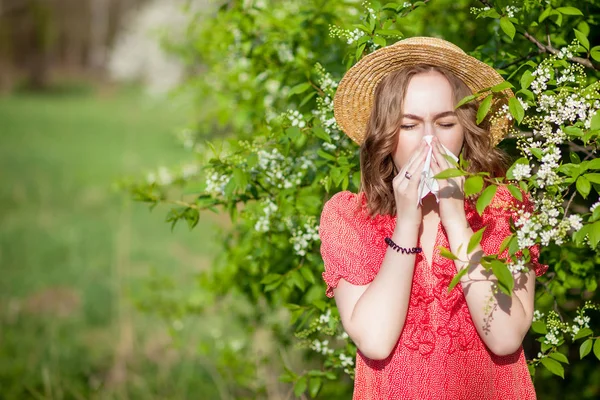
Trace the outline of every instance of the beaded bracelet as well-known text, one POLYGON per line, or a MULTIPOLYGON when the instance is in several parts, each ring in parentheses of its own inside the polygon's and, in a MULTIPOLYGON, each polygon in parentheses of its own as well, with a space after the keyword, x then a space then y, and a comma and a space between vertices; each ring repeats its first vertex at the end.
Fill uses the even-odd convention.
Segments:
POLYGON ((402 251, 402 254, 411 254, 420 253, 422 252, 422 248, 418 247, 408 248, 401 247, 396 244, 391 238, 387 237, 385 239, 386 244, 390 247, 398 252, 402 251))

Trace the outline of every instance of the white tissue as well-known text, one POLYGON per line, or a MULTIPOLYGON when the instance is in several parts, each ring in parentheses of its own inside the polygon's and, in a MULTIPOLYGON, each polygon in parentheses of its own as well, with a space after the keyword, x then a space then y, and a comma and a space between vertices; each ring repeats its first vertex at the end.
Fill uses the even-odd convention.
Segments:
MULTIPOLYGON (((418 204, 422 204, 422 199, 430 193, 434 194, 438 203, 439 184, 437 180, 432 177, 435 175, 431 168, 432 149, 431 145, 432 135, 427 135, 422 138, 429 145, 429 149, 421 175, 418 189, 419 195, 418 204)), ((441 145, 445 152, 458 162, 458 158, 442 144, 441 145)))

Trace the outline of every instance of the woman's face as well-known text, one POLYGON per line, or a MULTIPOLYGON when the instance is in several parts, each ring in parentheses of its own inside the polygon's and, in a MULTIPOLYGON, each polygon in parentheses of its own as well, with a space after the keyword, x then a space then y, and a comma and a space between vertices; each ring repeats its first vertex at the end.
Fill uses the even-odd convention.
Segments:
POLYGON ((426 73, 421 73, 413 76, 410 81, 403 102, 403 113, 401 117, 401 127, 398 133, 397 147, 393 156, 395 164, 398 170, 408 161, 426 135, 431 135, 453 153, 458 156, 462 148, 464 136, 463 129, 454 111, 455 102, 451 85, 445 77, 438 72, 433 71, 426 73))

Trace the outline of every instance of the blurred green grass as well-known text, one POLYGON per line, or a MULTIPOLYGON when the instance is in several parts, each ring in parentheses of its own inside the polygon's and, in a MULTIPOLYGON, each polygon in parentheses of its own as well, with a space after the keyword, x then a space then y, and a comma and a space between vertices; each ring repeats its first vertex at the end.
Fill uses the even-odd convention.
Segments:
MULTIPOLYGON (((91 90, 40 95, 25 92, 0 99, 0 398, 199 398, 192 393, 202 393, 204 398, 219 398, 210 365, 194 357, 193 352, 173 351, 167 327, 156 317, 141 314, 133 307, 133 299, 153 270, 172 277, 182 291, 191 290, 196 272, 208 266, 213 255, 215 219, 200 218, 202 226, 191 232, 182 224, 172 232, 164 221, 165 209, 158 208, 149 213, 147 206, 130 201, 128 194, 111 189, 114 182, 126 175, 140 175, 160 164, 171 166, 193 158, 185 151, 172 134, 186 117, 176 101, 147 99, 136 90, 123 90, 102 96, 91 90)), ((198 338, 190 334, 188 346, 194 347, 198 338)))

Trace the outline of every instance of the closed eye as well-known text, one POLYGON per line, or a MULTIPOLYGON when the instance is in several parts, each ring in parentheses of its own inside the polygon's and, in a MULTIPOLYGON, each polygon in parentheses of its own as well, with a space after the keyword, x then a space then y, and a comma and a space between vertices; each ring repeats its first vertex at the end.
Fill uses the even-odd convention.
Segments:
POLYGON ((417 125, 401 125, 400 128, 405 130, 409 130, 415 127, 417 125))
POLYGON ((455 126, 457 124, 453 123, 449 123, 445 124, 440 124, 441 127, 446 128, 451 128, 455 126))

